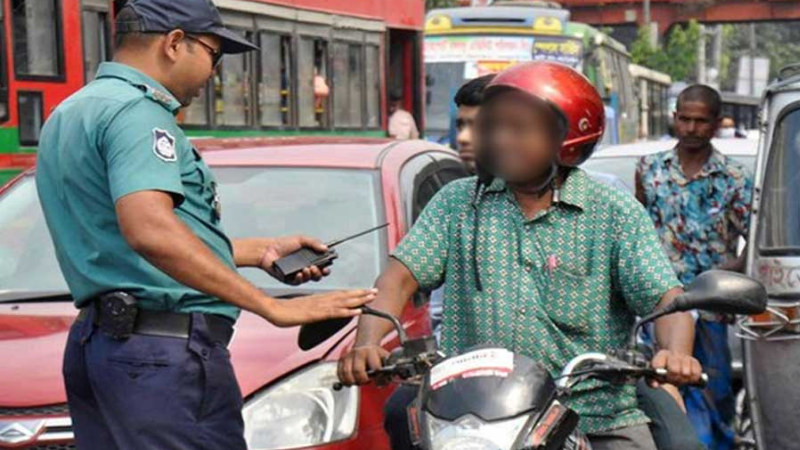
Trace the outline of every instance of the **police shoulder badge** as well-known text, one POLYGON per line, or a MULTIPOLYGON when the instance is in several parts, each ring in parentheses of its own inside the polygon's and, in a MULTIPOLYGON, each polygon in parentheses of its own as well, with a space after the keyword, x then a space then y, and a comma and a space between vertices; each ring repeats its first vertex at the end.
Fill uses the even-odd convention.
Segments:
POLYGON ((175 146, 175 138, 166 131, 155 127, 152 131, 153 133, 153 150, 157 157, 167 162, 173 162, 177 160, 177 154, 175 146))

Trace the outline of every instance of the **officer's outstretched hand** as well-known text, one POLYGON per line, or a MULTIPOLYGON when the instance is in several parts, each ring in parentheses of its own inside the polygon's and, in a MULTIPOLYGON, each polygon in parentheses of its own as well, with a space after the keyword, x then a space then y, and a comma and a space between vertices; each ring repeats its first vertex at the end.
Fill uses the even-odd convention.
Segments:
MULTIPOLYGON (((279 259, 296 251, 303 247, 307 247, 320 252, 325 252, 329 248, 321 241, 311 237, 301 235, 274 238, 270 246, 266 250, 260 264, 261 268, 274 277, 278 278, 273 268, 273 263, 279 259)), ((310 266, 306 268, 292 280, 284 280, 285 283, 292 285, 299 285, 309 281, 318 281, 330 274, 330 268, 321 269, 315 266, 310 266)))
POLYGON ((288 327, 337 318, 344 318, 353 317, 361 314, 360 307, 374 300, 377 292, 376 288, 359 290, 340 291, 295 298, 290 300, 276 300, 270 307, 266 317, 270 322, 280 327, 288 327))

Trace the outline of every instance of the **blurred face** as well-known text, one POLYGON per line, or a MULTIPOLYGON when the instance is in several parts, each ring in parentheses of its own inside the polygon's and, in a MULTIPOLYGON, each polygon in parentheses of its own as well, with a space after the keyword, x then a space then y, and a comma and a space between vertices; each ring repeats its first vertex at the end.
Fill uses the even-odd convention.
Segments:
POLYGON ((679 109, 675 112, 674 119, 675 132, 679 141, 678 146, 684 150, 693 151, 701 151, 706 149, 710 144, 711 139, 715 136, 718 126, 718 121, 710 109, 705 103, 693 101, 680 102, 679 109))
POLYGON ((721 120, 720 124, 720 128, 724 129, 731 128, 735 128, 735 123, 733 119, 729 117, 725 117, 721 120))
POLYGON ((395 112, 400 109, 401 109, 401 101, 397 100, 394 100, 389 103, 389 115, 393 114, 395 112))
POLYGON ((478 106, 458 106, 456 121, 456 142, 457 150, 461 159, 464 164, 471 172, 475 173, 475 162, 477 138, 476 134, 477 128, 475 125, 480 107, 478 106))
POLYGON ((188 106, 193 99, 201 95, 206 84, 213 76, 215 72, 215 60, 221 50, 221 41, 214 35, 183 35, 175 44, 176 49, 170 76, 173 86, 169 89, 184 106, 188 106))
POLYGON ((520 93, 511 91, 498 94, 481 107, 478 116, 478 126, 480 139, 481 161, 488 161, 494 174, 512 184, 523 184, 534 183, 549 172, 553 161, 561 144, 558 123, 555 113, 545 105, 534 101, 520 93))

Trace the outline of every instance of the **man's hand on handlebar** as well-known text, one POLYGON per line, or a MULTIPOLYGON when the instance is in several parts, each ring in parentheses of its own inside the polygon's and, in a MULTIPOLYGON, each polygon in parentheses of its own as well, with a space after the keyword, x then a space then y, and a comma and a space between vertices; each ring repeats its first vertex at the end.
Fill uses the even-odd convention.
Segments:
POLYGON ((370 380, 367 370, 377 370, 383 367, 383 361, 389 356, 389 352, 377 345, 364 345, 353 348, 347 355, 340 359, 338 366, 338 374, 339 380, 346 386, 367 384, 370 380))
MULTIPOLYGON (((680 354, 670 350, 660 350, 655 356, 651 362, 653 369, 667 369, 667 374, 664 381, 671 384, 678 385, 693 384, 701 381, 702 373, 702 367, 696 359, 689 355, 680 354)), ((651 380, 651 387, 658 387, 660 383, 656 380, 651 380)))

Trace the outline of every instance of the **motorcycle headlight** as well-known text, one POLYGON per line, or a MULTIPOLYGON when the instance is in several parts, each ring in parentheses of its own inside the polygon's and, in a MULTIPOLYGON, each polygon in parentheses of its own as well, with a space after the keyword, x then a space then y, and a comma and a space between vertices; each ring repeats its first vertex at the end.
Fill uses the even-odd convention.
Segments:
POLYGON ((529 414, 505 421, 491 422, 485 422, 475 416, 467 415, 454 422, 443 421, 427 413, 425 413, 428 435, 431 441, 432 450, 511 450, 513 445, 529 418, 529 414))
POLYGON ((245 438, 250 450, 268 450, 287 449, 320 445, 348 438, 354 433, 359 407, 359 388, 345 388, 337 391, 332 388, 338 380, 336 372, 336 363, 325 362, 312 366, 299 372, 258 394, 244 406, 245 438))

